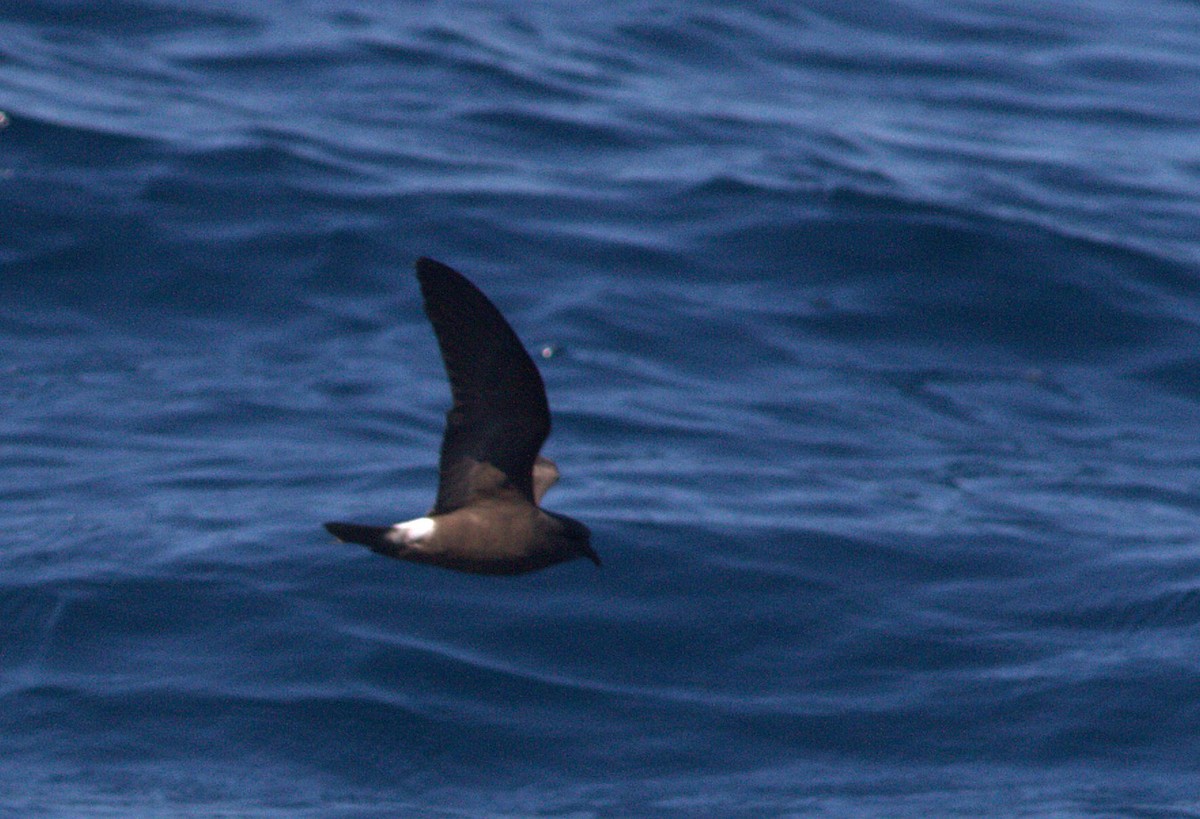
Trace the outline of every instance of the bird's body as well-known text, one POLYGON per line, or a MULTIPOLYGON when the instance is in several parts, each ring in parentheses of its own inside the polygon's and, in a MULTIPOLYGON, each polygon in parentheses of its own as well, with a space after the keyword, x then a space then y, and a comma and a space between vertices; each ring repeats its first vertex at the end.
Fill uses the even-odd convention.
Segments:
POLYGON ((577 521, 539 508, 541 497, 559 476, 556 466, 538 454, 550 430, 550 415, 543 382, 527 351, 494 305, 462 275, 441 263, 422 258, 416 263, 426 311, 437 336, 453 395, 441 449, 437 499, 430 514, 388 527, 329 522, 324 526, 340 540, 362 544, 386 556, 478 574, 519 574, 580 557, 601 563, 590 545, 589 529, 577 521))

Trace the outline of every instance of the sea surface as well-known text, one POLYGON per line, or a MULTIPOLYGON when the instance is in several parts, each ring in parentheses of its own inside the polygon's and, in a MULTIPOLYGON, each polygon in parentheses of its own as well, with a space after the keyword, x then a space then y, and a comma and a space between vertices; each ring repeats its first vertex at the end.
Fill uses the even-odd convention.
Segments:
POLYGON ((785 816, 1200 816, 1200 4, 1183 0, 940 0, 396 2, 333 0, 24 0, 0 4, 0 817, 785 816), (326 535, 324 520, 390 523, 428 510, 449 390, 411 267, 423 255, 458 267, 495 301, 537 358, 556 420, 546 451, 564 473, 546 506, 589 524, 603 567, 580 560, 517 578, 478 577, 384 559, 326 535))

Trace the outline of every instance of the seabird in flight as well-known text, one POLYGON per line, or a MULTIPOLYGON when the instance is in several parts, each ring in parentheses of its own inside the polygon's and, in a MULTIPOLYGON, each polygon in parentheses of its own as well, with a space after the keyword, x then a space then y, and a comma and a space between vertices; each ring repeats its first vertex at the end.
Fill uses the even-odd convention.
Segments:
POLYGON ((323 524, 340 541, 360 544, 389 557, 479 574, 511 575, 533 571, 583 556, 599 566, 600 559, 591 547, 589 529, 580 522, 540 508, 541 498, 558 477, 556 465, 538 454, 550 431, 551 421, 543 380, 526 350, 504 317, 480 290, 458 272, 434 260, 422 258, 415 263, 426 312, 436 334, 452 392, 441 449, 436 503, 427 515, 387 527, 335 522, 323 524))

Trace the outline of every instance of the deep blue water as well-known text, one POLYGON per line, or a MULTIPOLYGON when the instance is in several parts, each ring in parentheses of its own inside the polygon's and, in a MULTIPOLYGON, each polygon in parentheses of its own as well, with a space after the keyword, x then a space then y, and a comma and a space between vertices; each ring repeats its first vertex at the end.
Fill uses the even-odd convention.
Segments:
POLYGON ((817 815, 1197 816, 1200 800, 1200 5, 1184 1, 882 0, 875 2, 374 3, 363 0, 26 0, 0 6, 0 515, 0 816, 817 815), (324 520, 400 521, 428 509, 448 389, 410 267, 419 254, 444 260, 477 281, 539 357, 556 423, 547 451, 564 472, 546 505, 588 523, 605 566, 576 562, 520 578, 480 578, 391 561, 330 540, 324 520))

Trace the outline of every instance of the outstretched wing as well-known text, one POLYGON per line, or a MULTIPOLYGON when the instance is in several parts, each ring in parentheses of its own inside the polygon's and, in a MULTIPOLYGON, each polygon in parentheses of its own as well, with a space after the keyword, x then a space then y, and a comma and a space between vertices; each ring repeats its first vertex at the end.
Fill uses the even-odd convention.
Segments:
POLYGON ((443 514, 464 506, 472 497, 472 490, 495 492, 493 483, 473 487, 471 476, 480 474, 476 463, 492 464, 523 497, 533 503, 533 464, 551 428, 550 416, 543 380, 527 351, 500 312, 477 287, 452 268, 424 257, 415 264, 427 314, 436 334, 452 392, 453 406, 448 410, 440 458, 440 480, 433 514, 443 514))

